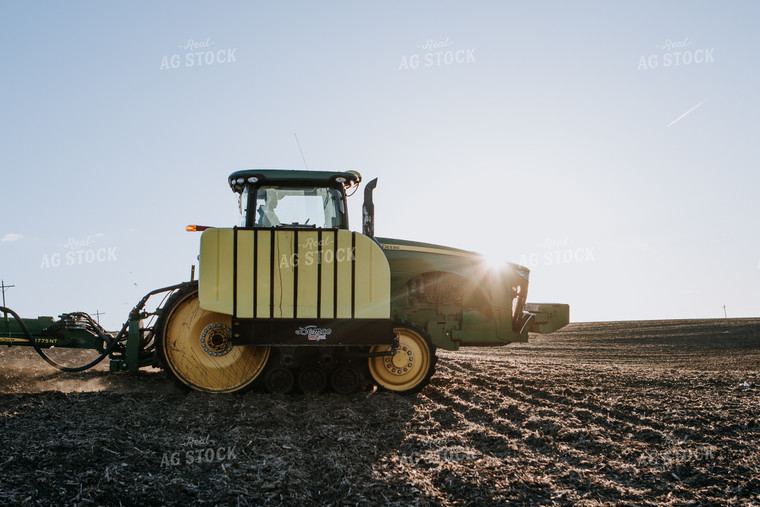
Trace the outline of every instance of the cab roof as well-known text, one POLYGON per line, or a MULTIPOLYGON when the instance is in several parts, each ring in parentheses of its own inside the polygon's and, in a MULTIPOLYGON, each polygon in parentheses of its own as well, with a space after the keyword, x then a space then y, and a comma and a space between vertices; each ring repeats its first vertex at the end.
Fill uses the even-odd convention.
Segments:
POLYGON ((309 187, 314 186, 347 187, 358 183, 362 180, 358 172, 305 171, 301 170, 266 169, 247 169, 234 172, 229 176, 228 181, 233 191, 240 192, 245 183, 251 183, 288 186, 304 186, 309 187))

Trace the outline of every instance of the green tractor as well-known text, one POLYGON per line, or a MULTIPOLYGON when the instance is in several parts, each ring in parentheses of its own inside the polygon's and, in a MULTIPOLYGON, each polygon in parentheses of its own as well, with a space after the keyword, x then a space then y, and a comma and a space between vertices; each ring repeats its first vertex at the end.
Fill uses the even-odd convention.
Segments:
POLYGON ((357 190, 362 178, 357 172, 246 170, 233 173, 228 180, 240 203, 240 225, 227 228, 188 226, 188 230, 201 232, 198 279, 154 291, 138 303, 119 334, 106 333, 83 314, 77 314, 81 329, 59 324, 72 319, 71 314, 45 328, 39 319, 20 319, 14 314, 13 330, 1 342, 33 345, 42 355, 62 337, 88 334, 102 357, 110 354, 112 370, 160 366, 185 385, 200 391, 224 393, 242 390, 260 379, 270 392, 287 393, 297 386, 303 393, 321 392, 329 386, 338 393, 352 393, 368 380, 391 392, 416 393, 428 383, 436 367, 436 347, 454 351, 463 346, 496 346, 527 340, 529 332, 549 333, 569 323, 569 306, 562 304, 526 304, 529 269, 509 262, 494 267, 477 253, 436 245, 374 236, 374 209, 372 195, 377 179, 365 184, 362 233, 349 231, 347 197, 357 190), (151 312, 144 311, 148 297, 164 293, 164 302, 151 312))
POLYGON ((165 367, 182 382, 199 390, 228 392, 241 389, 261 376, 270 392, 288 392, 296 383, 303 392, 321 391, 329 384, 337 392, 352 392, 365 378, 392 392, 416 392, 426 385, 435 370, 437 346, 451 351, 467 345, 498 345, 527 340, 529 331, 550 332, 568 323, 568 305, 526 305, 529 270, 511 263, 493 268, 482 256, 463 250, 374 236, 374 206, 371 198, 377 179, 366 184, 363 211, 363 233, 349 231, 347 195, 360 185, 359 173, 270 170, 246 170, 233 173, 228 182, 240 201, 240 226, 231 228, 193 228, 201 231, 199 284, 189 284, 170 301, 160 320, 159 354, 165 367))

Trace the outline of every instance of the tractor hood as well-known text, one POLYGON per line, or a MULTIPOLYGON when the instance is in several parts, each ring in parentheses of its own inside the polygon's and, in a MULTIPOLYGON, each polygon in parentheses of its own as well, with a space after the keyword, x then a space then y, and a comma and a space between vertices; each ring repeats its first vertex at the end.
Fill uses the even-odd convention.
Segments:
MULTIPOLYGON (((481 262, 487 262, 485 256, 479 253, 451 247, 421 242, 390 238, 376 237, 377 241, 381 243, 383 250, 389 252, 395 251, 400 252, 415 252, 425 254, 434 254, 467 258, 481 262)), ((529 277, 530 270, 526 267, 510 262, 504 262, 508 265, 518 274, 523 278, 527 280, 529 277)))

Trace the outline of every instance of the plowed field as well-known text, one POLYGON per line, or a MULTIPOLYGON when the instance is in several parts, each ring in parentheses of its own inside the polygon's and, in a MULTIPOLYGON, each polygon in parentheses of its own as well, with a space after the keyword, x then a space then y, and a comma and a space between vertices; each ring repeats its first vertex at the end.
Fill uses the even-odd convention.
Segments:
POLYGON ((58 374, 27 348, 0 349, 0 504, 21 503, 48 505, 69 504, 343 504, 573 504, 702 505, 713 504, 760 505, 760 319, 572 324, 551 336, 532 335, 530 344, 439 353, 438 372, 421 394, 404 397, 370 389, 347 397, 334 394, 275 396, 258 392, 218 396, 179 390, 159 372, 109 373, 104 368, 80 374, 58 374))

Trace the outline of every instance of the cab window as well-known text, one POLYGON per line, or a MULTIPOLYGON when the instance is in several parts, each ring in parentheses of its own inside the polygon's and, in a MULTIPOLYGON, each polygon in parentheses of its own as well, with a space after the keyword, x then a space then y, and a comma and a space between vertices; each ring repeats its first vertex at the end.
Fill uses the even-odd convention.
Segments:
POLYGON ((254 212, 253 225, 260 227, 297 227, 320 228, 341 228, 344 223, 345 210, 342 195, 336 188, 301 188, 270 186, 257 187, 254 212))

